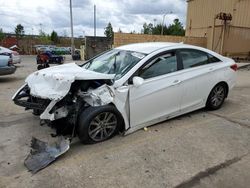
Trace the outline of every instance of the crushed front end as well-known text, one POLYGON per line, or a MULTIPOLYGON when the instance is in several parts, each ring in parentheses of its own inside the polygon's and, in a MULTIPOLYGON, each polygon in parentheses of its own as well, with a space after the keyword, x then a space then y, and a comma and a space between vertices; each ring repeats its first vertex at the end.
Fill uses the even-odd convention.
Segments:
MULTIPOLYGON (((25 107, 25 110, 33 110, 33 114, 40 116, 40 119, 51 123, 53 122, 57 122, 62 119, 64 123, 73 128, 77 123, 77 118, 79 111, 90 106, 99 106, 107 104, 113 101, 113 94, 112 89, 108 85, 112 84, 110 80, 86 80, 84 81, 76 81, 71 84, 69 91, 64 97, 51 99, 42 97, 36 96, 31 93, 31 89, 28 84, 21 87, 12 98, 15 104, 20 106, 25 107)), ((57 129, 61 127, 64 125, 58 125, 57 129)))
POLYGON ((51 135, 54 137, 57 136, 55 143, 49 143, 40 140, 36 138, 32 138, 31 144, 31 148, 30 152, 24 162, 24 163, 28 170, 34 173, 42 169, 54 161, 58 157, 68 151, 72 139, 75 135, 74 129, 76 125, 77 115, 79 107, 81 103, 76 100, 72 97, 70 91, 61 101, 57 100, 45 99, 37 97, 31 95, 29 86, 26 84, 18 90, 18 92, 13 96, 13 100, 15 104, 20 106, 25 107, 25 110, 33 110, 33 115, 39 115, 41 120, 40 123, 41 125, 46 124, 56 129, 56 134, 51 135))
MULTIPOLYGON (((40 116, 40 124, 46 124, 56 129, 56 134, 51 136, 58 136, 59 140, 53 145, 43 141, 39 141, 40 144, 31 145, 32 150, 25 161, 25 166, 30 170, 36 172, 55 160, 59 156, 68 150, 70 141, 76 136, 79 115, 87 108, 91 106, 100 106, 112 103, 115 104, 119 98, 115 99, 114 95, 113 81, 114 75, 102 74, 86 70, 74 64, 68 64, 54 67, 37 71, 28 76, 25 82, 27 83, 21 87, 14 95, 12 98, 15 104, 23 107, 27 110, 32 110, 34 115, 40 116), (63 147, 50 148, 53 146, 58 146, 62 144, 63 147)), ((33 138, 34 141, 39 139, 33 138)), ((118 107, 123 108, 119 104, 118 107)))
POLYGON ((31 150, 24 163, 27 168, 33 173, 35 173, 48 165, 52 162, 58 157, 64 153, 69 149, 72 138, 76 135, 75 130, 77 124, 77 120, 80 109, 84 109, 91 105, 95 106, 98 105, 102 105, 106 103, 109 103, 112 98, 110 94, 109 87, 105 83, 105 81, 102 80, 98 81, 77 81, 73 83, 71 87, 69 93, 60 100, 43 99, 32 95, 30 88, 27 84, 21 87, 17 92, 12 98, 15 104, 23 107, 27 110, 33 110, 33 115, 40 115, 41 123, 45 123, 51 127, 56 129, 56 135, 52 136, 59 136, 55 143, 51 144, 40 140, 36 138, 32 138, 31 146, 31 150), (101 98, 97 96, 97 92, 101 92, 106 98, 101 98), (106 92, 109 93, 108 95, 104 93, 106 92), (96 90, 93 88, 98 88, 96 90))

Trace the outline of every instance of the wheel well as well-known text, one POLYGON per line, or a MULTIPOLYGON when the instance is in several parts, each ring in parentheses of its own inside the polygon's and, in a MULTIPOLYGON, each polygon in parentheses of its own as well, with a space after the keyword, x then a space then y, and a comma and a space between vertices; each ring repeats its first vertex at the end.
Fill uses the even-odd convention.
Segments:
POLYGON ((119 132, 121 132, 121 133, 125 131, 125 124, 124 119, 122 115, 115 105, 116 104, 111 103, 108 105, 111 105, 115 107, 120 116, 122 120, 122 124, 120 128, 119 126, 119 132))
POLYGON ((217 83, 214 87, 218 85, 224 85, 226 89, 226 98, 227 98, 229 90, 229 86, 228 85, 225 81, 220 81, 222 82, 217 83))
POLYGON ((222 81, 220 82, 215 85, 214 86, 211 90, 207 97, 206 104, 207 104, 208 99, 211 92, 215 86, 220 85, 224 85, 226 89, 226 99, 228 95, 229 88, 228 84, 224 81, 222 81))
MULTIPOLYGON (((122 124, 120 128, 119 126, 119 132, 121 132, 121 133, 125 131, 125 124, 124 119, 122 115, 115 105, 116 104, 111 103, 107 105, 111 105, 115 107, 117 111, 118 114, 119 112, 119 115, 122 121, 122 124)), ((78 115, 77 124, 76 126, 78 126, 79 116, 80 113, 87 108, 89 107, 86 107, 82 106, 80 110, 79 111, 78 115)), ((90 107, 92 106, 88 106, 90 107)))

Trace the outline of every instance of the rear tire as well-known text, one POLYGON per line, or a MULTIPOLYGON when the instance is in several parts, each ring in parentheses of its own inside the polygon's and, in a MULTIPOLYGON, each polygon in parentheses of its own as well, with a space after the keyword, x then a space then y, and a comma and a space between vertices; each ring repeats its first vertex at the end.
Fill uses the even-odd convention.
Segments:
POLYGON ((41 64, 42 62, 43 61, 39 58, 37 58, 37 64, 41 64))
POLYGON ((220 108, 222 106, 227 95, 227 89, 225 85, 226 84, 217 84, 211 91, 209 95, 207 100, 206 107, 210 110, 216 110, 220 108))
POLYGON ((114 106, 110 105, 106 105, 104 106, 92 107, 88 107, 88 108, 82 111, 79 117, 77 131, 78 136, 82 143, 89 144, 91 144, 101 142, 111 138, 114 136, 122 125, 123 121, 121 116, 120 114, 114 106))

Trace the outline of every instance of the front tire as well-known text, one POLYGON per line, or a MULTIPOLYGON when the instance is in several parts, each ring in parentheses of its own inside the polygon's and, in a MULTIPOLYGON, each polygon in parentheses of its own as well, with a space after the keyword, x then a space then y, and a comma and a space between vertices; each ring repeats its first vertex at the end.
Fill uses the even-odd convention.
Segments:
POLYGON ((77 134, 82 143, 89 144, 91 144, 101 142, 111 138, 115 135, 123 123, 122 118, 120 114, 114 106, 110 105, 104 105, 106 106, 90 107, 89 107, 81 112, 78 123, 77 134))
POLYGON ((209 95, 207 100, 206 107, 210 110, 216 110, 220 108, 224 102, 225 99, 227 95, 227 90, 225 84, 217 84, 211 91, 209 95))

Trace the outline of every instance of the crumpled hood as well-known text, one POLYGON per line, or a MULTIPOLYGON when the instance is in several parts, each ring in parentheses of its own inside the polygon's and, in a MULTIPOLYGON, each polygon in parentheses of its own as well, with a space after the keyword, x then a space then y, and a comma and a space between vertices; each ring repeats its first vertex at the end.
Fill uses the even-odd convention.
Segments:
POLYGON ((61 100, 69 91, 72 83, 76 80, 89 80, 102 79, 109 80, 113 79, 115 75, 99 73, 93 71, 87 70, 81 67, 80 67, 74 63, 68 63, 70 64, 61 65, 48 68, 37 71, 31 74, 27 77, 25 81, 28 85, 30 87, 30 91, 31 95, 41 98, 55 100, 61 100))

